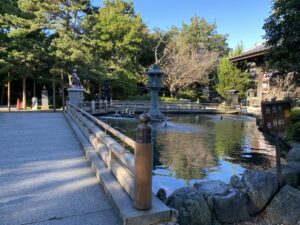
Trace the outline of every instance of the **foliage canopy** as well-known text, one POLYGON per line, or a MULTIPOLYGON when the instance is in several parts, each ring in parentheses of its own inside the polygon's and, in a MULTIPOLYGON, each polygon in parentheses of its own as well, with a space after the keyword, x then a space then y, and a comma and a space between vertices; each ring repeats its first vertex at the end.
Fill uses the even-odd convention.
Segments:
POLYGON ((266 33, 264 38, 267 40, 267 44, 270 48, 268 59, 268 67, 276 71, 285 73, 292 72, 300 72, 300 16, 300 0, 275 0, 272 9, 272 13, 269 18, 266 19, 263 27, 266 33))

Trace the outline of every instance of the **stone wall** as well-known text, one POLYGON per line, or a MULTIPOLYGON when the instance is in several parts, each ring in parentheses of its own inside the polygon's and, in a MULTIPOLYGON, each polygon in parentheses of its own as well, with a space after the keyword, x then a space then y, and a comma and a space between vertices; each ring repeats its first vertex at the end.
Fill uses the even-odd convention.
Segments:
POLYGON ((256 215, 260 214, 272 224, 283 224, 296 225, 300 224, 300 146, 296 145, 290 151, 287 158, 287 164, 282 166, 283 186, 279 187, 276 174, 276 168, 272 168, 267 171, 255 171, 247 170, 242 174, 241 178, 236 175, 232 176, 229 184, 219 181, 205 181, 197 183, 192 187, 185 187, 177 190, 166 199, 161 189, 159 196, 165 201, 168 206, 178 210, 177 223, 181 225, 210 225, 233 224, 239 221, 247 220, 256 215))

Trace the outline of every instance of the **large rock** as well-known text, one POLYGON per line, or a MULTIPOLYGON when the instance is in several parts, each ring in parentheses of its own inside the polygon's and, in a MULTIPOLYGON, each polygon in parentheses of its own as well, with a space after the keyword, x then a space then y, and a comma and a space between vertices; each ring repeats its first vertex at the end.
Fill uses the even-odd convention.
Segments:
POLYGON ((225 183, 220 181, 208 181, 204 182, 198 183, 194 185, 196 190, 204 195, 208 202, 211 208, 215 213, 218 221, 225 223, 231 223, 247 219, 249 218, 248 209, 247 205, 248 201, 247 197, 245 194, 225 183))
MULTIPOLYGON (((299 183, 300 179, 299 174, 299 172, 291 167, 290 167, 286 165, 282 165, 281 168, 281 173, 283 184, 284 185, 289 185, 293 187, 297 187, 299 183)), ((272 173, 276 176, 277 176, 277 168, 275 167, 268 170, 268 171, 272 173)))
POLYGON ((287 161, 300 161, 300 145, 295 145, 289 152, 287 155, 287 161))
POLYGON ((244 172, 241 180, 244 186, 245 186, 246 192, 250 200, 248 207, 250 216, 251 215, 253 215, 259 212, 264 208, 274 195, 276 192, 278 188, 278 183, 277 178, 275 174, 269 172, 259 171, 246 170, 244 172))
POLYGON ((294 170, 295 171, 299 174, 300 174, 300 160, 299 162, 297 161, 290 161, 292 162, 288 162, 286 165, 286 167, 287 167, 294 170))
POLYGON ((300 191, 290 186, 287 185, 283 187, 273 199, 266 209, 266 218, 273 224, 282 224, 282 223, 291 225, 295 225, 299 223, 300 223, 300 191))
POLYGON ((222 195, 226 194, 231 187, 227 184, 221 181, 217 180, 213 180, 211 181, 204 181, 197 183, 194 184, 194 188, 200 193, 204 195, 204 196, 207 201, 207 203, 211 209, 212 211, 213 209, 213 196, 218 195, 222 195))
POLYGON ((230 180, 230 185, 236 188, 241 189, 245 189, 245 187, 242 181, 241 180, 237 175, 233 175, 230 180))
POLYGON ((248 211, 248 199, 246 195, 238 190, 239 189, 232 188, 224 195, 217 196, 219 195, 217 195, 213 197, 214 201, 214 208, 217 218, 220 222, 227 223, 231 223, 244 220, 249 218, 250 217, 248 211))
POLYGON ((198 192, 193 188, 187 187, 177 190, 169 196, 167 201, 167 205, 174 208, 178 210, 179 214, 177 220, 180 225, 211 225, 212 222, 211 217, 211 212, 202 194, 198 192))

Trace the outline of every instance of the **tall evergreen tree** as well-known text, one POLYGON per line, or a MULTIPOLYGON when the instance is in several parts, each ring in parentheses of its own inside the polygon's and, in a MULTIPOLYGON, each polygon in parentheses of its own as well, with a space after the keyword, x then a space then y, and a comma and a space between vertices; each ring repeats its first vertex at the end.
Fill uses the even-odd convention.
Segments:
POLYGON ((241 96, 245 96, 247 88, 250 83, 248 76, 249 75, 245 72, 240 71, 236 66, 225 57, 223 57, 220 62, 218 68, 218 82, 216 86, 217 91, 222 97, 226 97, 226 91, 231 90, 238 90, 241 96))
POLYGON ((299 75, 300 69, 300 13, 300 0, 275 0, 272 9, 272 13, 269 18, 266 19, 263 27, 266 33, 265 38, 270 49, 267 62, 268 62, 268 67, 279 72, 287 73, 290 72, 297 72, 299 75))
MULTIPOLYGON (((116 80, 123 85, 128 95, 129 94, 133 94, 137 89, 133 86, 139 78, 138 73, 142 73, 139 61, 141 55, 142 42, 146 32, 146 28, 142 21, 140 15, 136 14, 133 7, 133 3, 120 0, 105 0, 102 7, 95 13, 87 16, 84 20, 84 29, 85 35, 89 38, 89 42, 93 47, 95 56, 104 64, 102 74, 106 74, 108 79, 116 80)), ((120 84, 117 85, 120 89, 120 84)), ((113 85, 116 82, 112 82, 113 85)))

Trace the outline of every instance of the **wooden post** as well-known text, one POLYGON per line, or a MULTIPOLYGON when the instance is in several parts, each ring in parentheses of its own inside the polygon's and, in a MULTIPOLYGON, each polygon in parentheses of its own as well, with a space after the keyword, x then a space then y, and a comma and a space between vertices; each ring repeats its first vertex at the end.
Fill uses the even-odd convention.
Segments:
POLYGON ((62 110, 65 111, 65 102, 64 87, 64 72, 62 68, 61 71, 61 84, 62 94, 61 92, 62 96, 62 110))
POLYGON ((148 209, 152 207, 152 169, 153 159, 151 135, 151 127, 147 124, 152 118, 146 113, 142 113, 139 117, 141 124, 137 126, 136 143, 136 147, 134 155, 134 197, 133 202, 135 208, 142 210, 148 209))
POLYGON ((96 104, 95 100, 92 100, 91 103, 91 112, 94 113, 96 112, 96 104))
POLYGON ((36 92, 36 78, 33 78, 33 97, 37 97, 36 92))
POLYGON ((23 110, 26 110, 26 78, 24 75, 22 81, 23 79, 23 92, 22 96, 23 106, 23 110))
POLYGON ((53 101, 53 112, 57 111, 56 110, 56 101, 55 96, 56 98, 55 91, 55 77, 53 73, 52 81, 53 95, 52 93, 53 101))
POLYGON ((8 110, 10 113, 11 109, 11 85, 10 76, 10 72, 8 72, 8 76, 7 87, 7 102, 8 110))
POLYGON ((108 111, 108 100, 105 100, 105 113, 109 112, 108 111))

